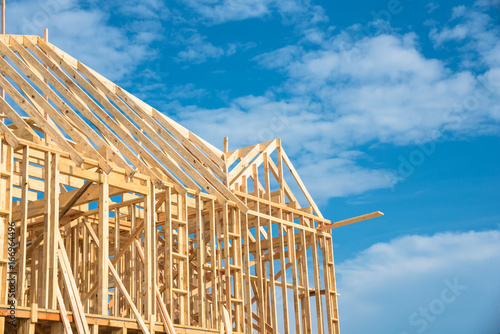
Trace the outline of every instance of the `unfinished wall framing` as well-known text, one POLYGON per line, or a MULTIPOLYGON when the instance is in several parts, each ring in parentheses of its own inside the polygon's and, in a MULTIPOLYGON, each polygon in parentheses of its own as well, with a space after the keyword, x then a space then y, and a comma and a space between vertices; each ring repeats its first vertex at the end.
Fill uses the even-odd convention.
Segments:
POLYGON ((331 224, 322 216, 278 139, 229 152, 219 150, 163 114, 111 82, 38 36, 2 35, 0 39, 0 86, 6 95, 0 101, 0 233, 0 333, 136 333, 339 333, 339 326, 331 228, 382 215, 378 212, 331 224), (11 325, 11 305, 15 305, 15 326, 11 325))

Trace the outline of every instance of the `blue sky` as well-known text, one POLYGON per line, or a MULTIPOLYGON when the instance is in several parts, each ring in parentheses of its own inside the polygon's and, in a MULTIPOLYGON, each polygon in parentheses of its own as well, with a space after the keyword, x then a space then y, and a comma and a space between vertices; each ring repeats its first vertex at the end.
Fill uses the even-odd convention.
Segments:
POLYGON ((40 34, 48 26, 50 41, 221 148, 223 136, 229 136, 230 150, 279 137, 325 216, 334 221, 378 210, 385 212, 384 217, 337 229, 334 234, 342 334, 361 333, 500 333, 500 172, 500 50, 499 1, 402 1, 204 0, 141 1, 139 6, 132 1, 99 1, 53 0, 46 2, 12 0, 8 6, 8 33, 40 34), (453 296, 442 292, 454 285, 453 296))

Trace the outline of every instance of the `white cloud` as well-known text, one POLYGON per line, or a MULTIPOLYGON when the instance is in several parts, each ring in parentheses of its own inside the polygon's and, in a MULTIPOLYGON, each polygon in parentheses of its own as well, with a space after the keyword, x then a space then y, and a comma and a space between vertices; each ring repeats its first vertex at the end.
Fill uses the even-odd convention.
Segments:
POLYGON ((431 236, 406 236, 383 243, 376 244, 364 251, 354 258, 337 264, 337 286, 340 293, 339 308, 342 329, 344 333, 399 333, 403 334, 424 333, 455 333, 459 334, 478 333, 496 333, 500 327, 500 251, 500 231, 493 230, 484 232, 444 233, 431 236))
POLYGON ((284 23, 289 24, 309 25, 323 22, 328 20, 322 7, 311 5, 309 0, 226 0, 222 1, 206 0, 184 0, 184 2, 199 14, 201 20, 208 24, 219 24, 230 21, 239 21, 254 18, 263 18, 271 16, 273 13, 277 13, 281 16, 284 23))
POLYGON ((398 176, 393 171, 381 169, 363 168, 358 163, 360 156, 349 156, 350 151, 343 151, 338 157, 322 160, 308 165, 303 164, 298 171, 301 178, 307 180, 308 190, 313 194, 318 201, 318 204, 325 204, 328 198, 345 196, 346 194, 353 195, 361 194, 371 190, 393 187, 399 180, 398 176))
POLYGON ((42 2, 30 0, 9 3, 8 9, 7 32, 12 33, 32 34, 41 35, 44 28, 49 28, 49 41, 111 79, 120 80, 134 71, 141 62, 153 56, 155 52, 151 47, 151 43, 160 37, 161 26, 153 20, 146 20, 147 3, 142 5, 138 17, 142 22, 141 26, 136 24, 135 16, 130 17, 125 26, 114 26, 109 23, 109 17, 105 8, 99 3, 91 3, 84 7, 76 0, 54 0, 47 2, 42 2))
POLYGON ((202 36, 196 32, 193 32, 189 37, 183 40, 183 44, 187 45, 185 50, 180 51, 177 55, 177 59, 180 61, 185 61, 197 64, 204 62, 210 58, 218 58, 224 55, 224 49, 215 46, 211 43, 207 41, 205 36, 202 36))
POLYGON ((206 90, 198 88, 197 88, 192 84, 188 84, 186 85, 177 86, 173 88, 172 88, 170 92, 166 95, 166 98, 170 100, 177 99, 186 99, 199 98, 205 95, 206 94, 206 90))
POLYGON ((223 56, 230 56, 237 52, 239 49, 246 50, 254 47, 257 45, 251 42, 243 44, 238 42, 234 43, 228 43, 226 47, 214 46, 211 42, 207 41, 207 37, 201 35, 194 29, 183 29, 176 33, 176 39, 175 44, 184 46, 185 48, 178 53, 175 59, 181 62, 187 62, 195 64, 205 63, 209 58, 217 59, 223 56))
POLYGON ((438 4, 434 2, 431 2, 426 5, 427 12, 430 14, 434 12, 434 11, 440 7, 439 4, 438 4))

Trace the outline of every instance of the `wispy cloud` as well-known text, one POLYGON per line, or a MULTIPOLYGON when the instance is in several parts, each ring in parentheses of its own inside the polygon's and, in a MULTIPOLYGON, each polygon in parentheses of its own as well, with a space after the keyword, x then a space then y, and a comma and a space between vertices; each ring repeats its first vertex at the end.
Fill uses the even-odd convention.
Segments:
POLYGON ((214 45, 206 40, 206 36, 202 36, 194 30, 190 29, 188 30, 184 30, 179 39, 179 43, 186 45, 186 49, 179 52, 176 58, 179 61, 186 61, 192 63, 198 64, 204 62, 210 58, 219 58, 225 54, 225 50, 223 48, 214 46, 214 45))
POLYGON ((271 17, 274 13, 281 16, 283 23, 288 24, 297 24, 302 26, 314 24, 328 20, 321 6, 312 5, 310 0, 247 0, 249 1, 233 0, 216 1, 210 0, 183 0, 187 5, 197 12, 201 21, 207 24, 219 24, 231 21, 240 21, 253 18, 262 18, 271 17))
POLYGON ((346 334, 367 332, 412 334, 417 333, 496 333, 500 327, 500 302, 497 298, 500 293, 498 282, 500 278, 500 232, 496 230, 480 232, 445 233, 428 236, 412 235, 373 245, 354 258, 337 264, 340 315, 343 330, 346 334), (361 313, 364 321, 358 321, 361 313))
POLYGON ((208 41, 207 37, 200 34, 196 29, 188 28, 184 28, 177 32, 174 43, 184 48, 176 55, 175 60, 181 62, 187 62, 193 64, 200 64, 205 62, 210 59, 217 59, 223 56, 231 56, 239 50, 246 50, 255 46, 256 44, 251 42, 243 44, 238 42, 228 44, 224 46, 215 46, 210 42, 208 41))
POLYGON ((431 29, 430 38, 438 48, 445 45, 459 51, 462 55, 462 65, 468 67, 477 68, 480 64, 482 69, 492 69, 500 67, 500 29, 497 22, 486 12, 491 4, 479 3, 470 8, 463 6, 458 6, 453 9, 452 17, 444 27, 431 29), (454 43, 450 45, 445 43, 454 43))

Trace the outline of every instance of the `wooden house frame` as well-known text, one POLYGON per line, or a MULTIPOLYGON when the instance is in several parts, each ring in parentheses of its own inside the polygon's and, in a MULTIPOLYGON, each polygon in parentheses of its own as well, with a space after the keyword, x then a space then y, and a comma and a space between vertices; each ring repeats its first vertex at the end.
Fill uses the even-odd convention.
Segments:
POLYGON ((333 256, 332 228, 381 215, 377 212, 332 224, 322 216, 278 139, 229 152, 220 150, 40 37, 21 35, 0 35, 0 117, 0 317, 0 333, 257 333, 339 333, 338 311, 333 256), (302 208, 292 189, 300 190, 307 204, 302 208))

